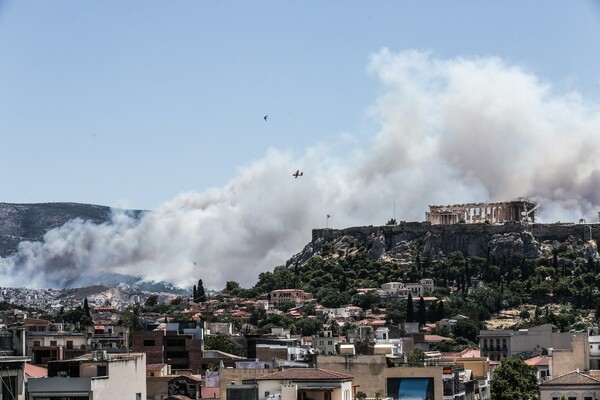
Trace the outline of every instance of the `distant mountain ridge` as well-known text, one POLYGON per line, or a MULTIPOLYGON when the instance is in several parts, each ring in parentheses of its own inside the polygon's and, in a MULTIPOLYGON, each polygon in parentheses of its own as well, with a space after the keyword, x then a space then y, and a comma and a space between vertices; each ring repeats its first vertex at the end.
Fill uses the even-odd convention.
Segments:
MULTIPOLYGON (((8 257, 17 251, 19 243, 23 241, 41 241, 46 233, 51 230, 57 228, 74 219, 79 219, 99 224, 105 223, 110 221, 112 211, 110 207, 100 205, 64 202, 56 203, 40 203, 28 204, 0 203, 0 257, 8 257)), ((111 273, 101 273, 87 276, 87 278, 80 281, 81 286, 91 286, 99 283, 112 286, 125 285, 139 290, 155 292, 165 292, 182 294, 187 292, 168 282, 144 282, 140 276, 133 276, 111 273)), ((145 210, 123 210, 137 218, 145 210)))
POLYGON ((111 213, 111 208, 106 206, 65 202, 67 203, 46 203, 26 204, 0 203, 0 257, 7 257, 16 251, 18 244, 22 241, 40 241, 47 232, 61 226, 73 219, 78 218, 91 221, 98 224, 109 221, 111 213))

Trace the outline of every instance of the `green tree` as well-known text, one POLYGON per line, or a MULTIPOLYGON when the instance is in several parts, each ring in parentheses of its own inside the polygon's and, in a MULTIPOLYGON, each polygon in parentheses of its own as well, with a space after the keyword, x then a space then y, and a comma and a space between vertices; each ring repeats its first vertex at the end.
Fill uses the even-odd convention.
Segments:
POLYGON ((310 318, 304 317, 295 321, 296 331, 303 336, 310 336, 314 335, 319 332, 322 328, 322 323, 316 318, 310 318))
POLYGON ((414 322, 415 320, 414 311, 414 307, 412 295, 410 292, 409 294, 406 306, 406 322, 414 322))
MULTIPOLYGON (((196 288, 196 296, 194 300, 197 302, 204 302, 206 301, 206 297, 205 288, 204 288, 202 279, 199 279, 198 284, 196 288)), ((238 287, 239 289, 239 284, 238 287)))
POLYGON ((525 364, 522 358, 517 357, 515 358, 506 358, 501 361, 501 365, 496 370, 491 385, 491 392, 493 400, 512 400, 516 399, 527 400, 533 400, 537 398, 537 390, 536 367, 525 364))
POLYGON ((85 312, 86 316, 91 318, 90 308, 89 306, 87 297, 84 299, 84 303, 83 308, 85 312))
POLYGON ((236 355, 241 355, 238 347, 234 344, 229 336, 220 334, 215 335, 209 335, 205 336, 204 341, 204 345, 206 350, 217 350, 236 355))
POLYGON ((146 307, 153 307, 157 305, 158 303, 158 296, 154 294, 152 295, 151 295, 146 299, 145 304, 146 307))
POLYGON ((423 297, 421 295, 419 301, 418 306, 418 310, 417 317, 418 321, 421 326, 425 325, 426 321, 426 312, 427 314, 426 304, 423 297))
POLYGON ((453 332, 455 337, 462 337, 472 342, 477 342, 477 336, 479 335, 480 327, 476 322, 471 319, 465 319, 457 321, 453 328, 453 332))
MULTIPOLYGON (((239 283, 235 281, 228 281, 224 290, 225 293, 235 296, 236 295, 242 290, 239 283)), ((201 283, 201 281, 198 282, 201 283)), ((197 290, 200 291, 200 289, 197 290)))
POLYGON ((439 300, 436 306, 436 321, 438 321, 444 318, 445 316, 444 300, 439 300))
POLYGON ((425 357, 424 351, 418 348, 416 348, 407 354, 407 361, 410 363, 420 363, 424 361, 425 357))
POLYGON ((66 323, 72 324, 76 329, 84 331, 85 327, 93 325, 92 317, 88 316, 85 310, 82 306, 77 306, 76 308, 66 311, 61 317, 62 321, 66 323))

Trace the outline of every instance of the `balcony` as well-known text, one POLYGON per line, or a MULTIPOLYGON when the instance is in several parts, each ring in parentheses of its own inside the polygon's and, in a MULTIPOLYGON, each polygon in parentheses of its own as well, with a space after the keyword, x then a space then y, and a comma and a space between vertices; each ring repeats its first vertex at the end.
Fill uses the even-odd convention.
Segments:
POLYGON ((93 334, 92 333, 91 338, 94 339, 114 338, 116 339, 123 338, 124 338, 123 334, 121 333, 113 333, 115 332, 111 333, 93 334))

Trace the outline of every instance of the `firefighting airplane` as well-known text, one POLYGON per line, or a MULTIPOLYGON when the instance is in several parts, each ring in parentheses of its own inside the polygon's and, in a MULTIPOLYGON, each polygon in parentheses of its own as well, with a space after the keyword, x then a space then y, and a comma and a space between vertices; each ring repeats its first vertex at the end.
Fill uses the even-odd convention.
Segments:
POLYGON ((291 175, 294 176, 295 180, 296 179, 301 176, 303 176, 303 172, 300 172, 298 169, 296 172, 291 175))

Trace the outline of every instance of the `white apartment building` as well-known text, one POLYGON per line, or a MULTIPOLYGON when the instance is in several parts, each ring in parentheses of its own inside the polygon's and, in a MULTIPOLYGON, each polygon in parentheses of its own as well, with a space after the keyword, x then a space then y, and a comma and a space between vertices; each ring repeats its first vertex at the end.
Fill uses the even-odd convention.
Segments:
POLYGON ((381 296, 388 297, 407 298, 410 293, 413 298, 423 296, 427 293, 434 291, 435 287, 433 279, 429 278, 424 278, 415 283, 390 282, 382 284, 379 292, 381 296))
POLYGON ((71 360, 53 361, 48 363, 48 378, 29 378, 28 383, 28 399, 35 400, 60 398, 79 399, 121 399, 146 400, 146 357, 145 353, 109 354, 100 351, 71 360))

